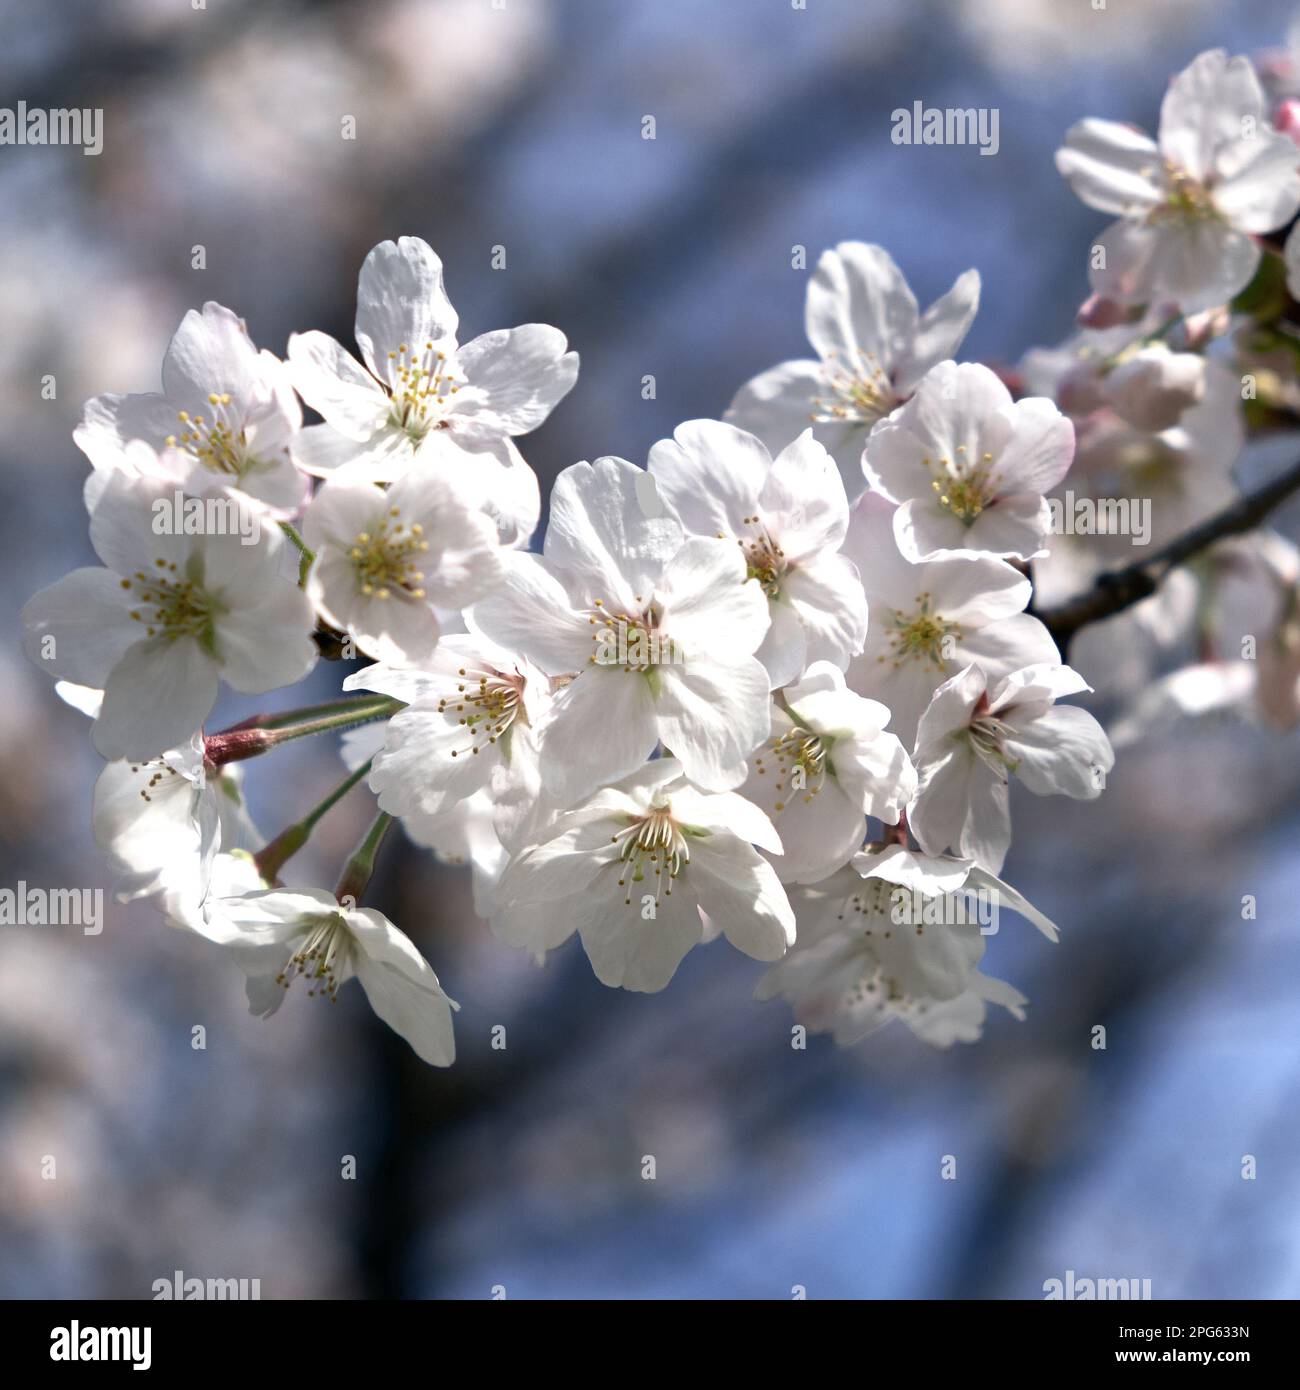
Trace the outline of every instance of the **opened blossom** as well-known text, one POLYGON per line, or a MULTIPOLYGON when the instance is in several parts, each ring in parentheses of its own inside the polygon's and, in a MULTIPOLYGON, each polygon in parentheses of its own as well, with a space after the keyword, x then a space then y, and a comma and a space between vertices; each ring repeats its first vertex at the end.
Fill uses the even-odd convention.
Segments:
POLYGON ((536 479, 512 440, 537 428, 575 383, 579 360, 560 331, 542 323, 492 331, 458 345, 458 316, 445 293, 441 260, 422 239, 406 237, 381 243, 368 254, 359 276, 355 335, 362 361, 319 330, 292 336, 287 356, 295 387, 326 423, 306 428, 295 441, 295 458, 305 471, 324 478, 345 467, 351 477, 390 482, 416 462, 453 480, 462 492, 472 488, 479 505, 496 519, 504 542, 526 541, 536 524, 541 506, 536 479))
POLYGON ((984 365, 943 362, 929 372, 906 405, 872 431, 862 459, 863 470, 874 491, 899 505, 893 519, 899 548, 910 560, 926 560, 956 553, 977 552, 1025 560, 1041 551, 1051 523, 1045 495, 1067 474, 1075 448, 1072 423, 1046 398, 1030 397, 1015 401, 999 378, 984 365))
POLYGON ((1012 888, 967 860, 929 856, 894 845, 866 849, 830 879, 793 893, 798 917, 798 943, 762 979, 755 993, 758 999, 784 998, 793 1005, 796 1019, 812 1032, 829 1032, 840 1046, 854 1043, 897 1018, 926 1042, 943 1047, 980 1037, 988 1003, 997 1003, 1021 1019, 1026 999, 1010 986, 978 971, 986 946, 981 917, 968 895, 979 892, 990 910, 1006 908, 1024 916, 1050 940, 1057 940, 1056 927, 1012 888))
POLYGON ((956 354, 979 308, 980 275, 972 269, 959 276, 949 291, 922 313, 899 267, 882 247, 851 240, 823 253, 807 288, 804 329, 817 358, 784 362, 752 379, 737 392, 725 418, 758 436, 774 452, 784 448, 809 426, 837 462, 850 502, 863 490, 859 462, 870 429, 909 397, 931 366, 956 354))
POLYGON ((460 608, 489 593, 500 580, 504 565, 495 527, 483 513, 466 507, 450 481, 434 472, 408 472, 385 491, 363 478, 339 476, 320 487, 303 521, 303 539, 314 553, 306 591, 319 612, 338 629, 348 633, 362 651, 383 661, 412 665, 429 657, 441 629, 435 607, 460 608))
POLYGON ((931 853, 953 852, 999 873, 1011 842, 1009 779, 1014 775, 1035 795, 1063 794, 1081 800, 1100 796, 1115 757, 1100 723, 1085 709, 1055 703, 1059 698, 1091 689, 1069 666, 1045 665, 1014 671, 992 687, 978 666, 970 666, 939 688, 919 724, 915 754, 920 789, 909 811, 909 826, 921 846, 931 853))
POLYGON ((250 848, 257 836, 242 803, 239 768, 218 770, 205 767, 203 739, 196 734, 187 744, 140 763, 123 760, 108 763, 96 782, 92 815, 94 838, 118 876, 114 891, 120 902, 160 894, 189 895, 201 902, 207 893, 213 861, 221 849, 250 848))
POLYGON ((1300 151, 1291 139, 1270 126, 1262 87, 1248 59, 1215 50, 1203 53, 1173 79, 1162 102, 1157 140, 1130 126, 1089 117, 1072 127, 1056 157, 1057 167, 1084 203, 1119 218, 1097 240, 1097 255, 1090 259, 1090 279, 1095 292, 1120 303, 1174 302, 1185 313, 1224 304, 1250 283, 1262 255, 1256 237, 1286 225, 1300 208, 1300 151))
POLYGON ((523 849, 508 865, 497 888, 491 926, 500 938, 538 954, 555 949, 577 931, 597 977, 606 985, 653 992, 666 987, 686 952, 719 932, 736 948, 759 960, 776 960, 794 940, 794 918, 782 886, 759 848, 778 855, 782 845, 770 821, 755 805, 735 793, 707 794, 690 785, 678 760, 666 756, 651 762, 557 819, 539 842, 523 849))
POLYGON ((885 731, 891 715, 884 705, 847 690, 842 672, 826 661, 813 664, 800 681, 774 694, 771 738, 751 757, 749 776, 740 791, 769 814, 781 838, 783 852, 773 863, 783 882, 816 882, 844 864, 863 845, 868 815, 894 825, 916 790, 916 776, 907 752, 894 733, 885 731))
POLYGON ((435 973, 407 936, 378 911, 339 903, 325 890, 269 889, 226 898, 217 905, 224 925, 223 941, 246 974, 250 1012, 265 1018, 276 1012, 295 982, 308 997, 335 1001, 341 986, 356 977, 375 1014, 399 1034, 425 1063, 449 1066, 455 1057, 452 1011, 460 1007, 445 994, 435 973))
POLYGON ((711 792, 733 788, 745 778, 745 758, 767 736, 770 722, 768 673, 756 657, 770 623, 768 599, 734 541, 683 536, 676 519, 645 515, 636 484, 645 474, 625 460, 607 458, 566 468, 553 488, 550 519, 541 556, 509 553, 501 589, 469 610, 471 627, 560 681, 553 704, 539 727, 544 780, 556 798, 567 804, 632 771, 662 745, 674 754, 693 783, 711 792))
POLYGON ((842 668, 862 646, 869 618, 860 579, 852 563, 839 551, 848 526, 848 503, 836 465, 807 429, 773 459, 759 439, 733 425, 700 419, 679 425, 672 439, 660 441, 651 449, 647 466, 659 492, 687 534, 732 540, 741 549, 749 576, 757 581, 768 600, 771 624, 757 655, 775 688, 798 678, 812 661, 829 660, 842 668))
POLYGON ((268 351, 256 349, 242 320, 221 304, 210 302, 186 314, 169 345, 162 367, 162 393, 100 395, 88 402, 74 438, 95 467, 86 484, 86 504, 93 509, 111 473, 121 468, 139 471, 125 451, 133 440, 171 456, 172 472, 188 494, 228 493, 240 495, 278 519, 296 516, 309 496, 310 480, 294 465, 291 446, 302 425, 302 411, 283 363, 268 351))
POLYGON ((845 676, 850 689, 881 702, 892 713, 891 728, 910 750, 921 717, 938 687, 972 661, 998 677, 1023 666, 1058 661, 1056 646, 1041 621, 1023 612, 1032 592, 1030 581, 1003 560, 987 556, 950 558, 915 565, 903 557, 896 544, 892 505, 870 492, 855 505, 845 548, 862 573, 872 619, 862 654, 852 661, 845 676))
POLYGON ((312 608, 306 596, 281 573, 282 538, 277 530, 262 525, 251 546, 238 534, 182 535, 156 530, 154 502, 172 497, 171 483, 112 474, 91 516, 90 537, 104 568, 80 568, 34 596, 23 608, 24 640, 28 656, 56 677, 105 691, 92 734, 95 747, 106 758, 148 759, 187 742, 213 709, 220 679, 241 692, 264 692, 302 679, 315 663, 312 608))
POLYGON ((404 701, 405 708, 382 725, 382 739, 368 779, 383 810, 418 824, 418 833, 431 837, 443 821, 461 822, 461 808, 479 793, 490 793, 498 831, 510 838, 542 794, 537 729, 550 704, 550 679, 524 658, 517 657, 479 636, 467 634, 444 637, 430 658, 417 669, 373 665, 346 678, 343 688, 372 690, 404 701))

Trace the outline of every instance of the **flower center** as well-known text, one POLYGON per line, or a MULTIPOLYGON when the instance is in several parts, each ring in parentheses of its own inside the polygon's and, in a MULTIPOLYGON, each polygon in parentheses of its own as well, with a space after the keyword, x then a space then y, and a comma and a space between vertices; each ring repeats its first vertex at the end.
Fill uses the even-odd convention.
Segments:
MULTIPOLYGON (((969 527, 996 496, 998 487, 993 468, 994 456, 987 452, 982 453, 977 461, 970 458, 966 445, 958 445, 954 459, 940 458, 937 462, 938 475, 932 478, 931 486, 940 505, 969 527)), ((935 472, 936 462, 927 456, 921 460, 922 467, 935 472)))
POLYGON ((877 659, 881 661, 891 660, 896 668, 911 660, 918 660, 942 669, 951 658, 949 649, 961 636, 961 627, 931 612, 932 598, 927 592, 917 596, 915 612, 909 613, 896 609, 892 610, 886 624, 891 654, 882 653, 877 659))
MULTIPOLYGON (((625 672, 648 673, 655 667, 666 664, 681 664, 682 654, 669 635, 660 629, 662 613, 656 604, 650 603, 640 613, 611 613, 601 598, 592 602, 593 613, 589 615, 589 623, 595 630, 592 635, 594 650, 589 657, 589 664, 611 667, 621 667, 625 672)), ((638 595, 635 602, 643 603, 638 595)))
POLYGON ((1220 220, 1220 214, 1208 189, 1199 181, 1184 170, 1169 161, 1164 161, 1166 191, 1164 200, 1151 209, 1146 218, 1148 224, 1189 223, 1220 220))
POLYGON ((813 398, 813 423, 844 423, 871 424, 889 414, 900 403, 889 378, 874 354, 859 348, 844 362, 838 353, 832 353, 823 361, 822 370, 829 394, 813 398))
POLYGON ((686 837, 672 817, 670 806, 655 806, 644 816, 632 818, 624 829, 611 837, 613 843, 619 845, 620 875, 618 885, 626 890, 625 905, 631 905, 633 885, 645 882, 648 869, 654 877, 656 902, 663 896, 670 896, 673 882, 689 862, 690 856, 686 837))
POLYGON ((388 352, 388 384, 392 400, 391 417, 395 425, 406 433, 413 442, 418 442, 432 429, 444 425, 451 397, 461 390, 445 354, 428 341, 421 352, 404 343, 394 352, 388 352))
POLYGON ((457 674, 468 679, 457 686, 457 696, 439 699, 438 712, 458 715, 458 723, 465 728, 470 737, 468 749, 452 750, 450 756, 454 758, 466 751, 476 756, 484 744, 493 745, 507 734, 517 718, 525 718, 522 700, 524 681, 521 676, 510 677, 494 669, 487 669, 477 673, 477 682, 464 667, 457 674))
POLYGON ((957 730, 958 736, 965 732, 969 738, 974 752, 988 767, 1000 776, 1004 776, 1008 772, 1014 772, 1019 764, 1017 760, 1007 758, 1003 745, 1003 739, 1008 730, 1004 720, 978 711, 966 731, 957 730))
POLYGON ((775 599, 780 595, 782 581, 788 568, 788 564, 783 551, 771 535, 766 525, 758 515, 742 518, 742 525, 753 528, 753 535, 737 539, 744 555, 747 567, 747 578, 757 580, 769 598, 775 599))
POLYGON ((120 579, 121 588, 131 592, 138 604, 129 614, 131 620, 144 623, 147 637, 161 636, 172 639, 184 636, 193 637, 206 647, 211 647, 214 637, 214 619, 219 608, 210 595, 191 579, 180 577, 176 563, 159 558, 152 572, 137 571, 132 577, 120 579))
POLYGON ((194 457, 207 469, 240 479, 255 466, 257 460, 249 454, 244 427, 231 407, 233 399, 229 393, 210 393, 207 399, 213 411, 212 419, 199 415, 192 416, 186 411, 178 411, 181 433, 167 436, 165 443, 170 447, 183 449, 194 457))
MULTIPOLYGON (((800 794, 804 803, 810 803, 823 786, 828 769, 833 773, 829 760, 830 739, 796 725, 771 742, 771 754, 775 759, 774 810, 781 813, 786 807, 786 796, 790 793, 800 794)), ((755 770, 758 775, 767 775, 766 752, 760 751, 755 757, 755 770)))
POLYGON ((308 997, 321 997, 336 1001, 340 978, 349 958, 350 938, 343 914, 330 914, 317 922, 301 939, 298 948, 277 976, 275 981, 287 990, 295 978, 302 977, 308 984, 308 997))
POLYGON ((417 522, 408 526, 399 520, 401 508, 391 505, 373 531, 359 531, 349 553, 362 594, 383 600, 389 598, 394 591, 414 599, 423 599, 426 591, 420 586, 425 574, 413 563, 429 550, 429 543, 423 539, 423 526, 417 522))

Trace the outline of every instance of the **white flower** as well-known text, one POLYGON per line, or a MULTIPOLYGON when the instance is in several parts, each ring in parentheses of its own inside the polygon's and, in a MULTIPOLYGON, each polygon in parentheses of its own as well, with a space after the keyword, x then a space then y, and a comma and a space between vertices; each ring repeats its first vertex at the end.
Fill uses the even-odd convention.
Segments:
POLYGON ((435 606, 458 609, 489 593, 501 579, 503 564, 496 529, 484 513, 463 506, 450 480, 436 473, 419 470, 402 476, 385 491, 367 480, 340 476, 327 481, 316 494, 303 520, 303 539, 315 556, 307 582, 307 595, 329 623, 351 635, 362 650, 386 662, 410 665, 429 658, 440 632, 435 606))
POLYGON ((1051 524, 1045 496, 1068 471, 1074 450, 1074 427, 1049 399, 1032 397, 1016 401, 994 373, 982 365, 945 362, 934 367, 920 383, 913 398, 871 432, 861 464, 870 486, 898 506, 893 522, 900 549, 912 561, 971 551, 1027 560, 1040 551, 1051 524))
POLYGON ((1101 389, 1104 401, 1121 417, 1139 429, 1155 433, 1177 426, 1185 412, 1198 404, 1205 396, 1207 360, 1198 353, 1173 352, 1162 341, 1145 344, 1121 360, 1103 378, 1101 389))
POLYGON ((355 332, 364 367, 336 341, 320 331, 292 336, 287 354, 295 386, 327 423, 304 430, 295 443, 295 457, 306 471, 324 477, 343 467, 372 481, 392 481, 417 460, 448 474, 462 488, 475 487, 480 504, 498 519, 504 541, 527 540, 537 522, 541 504, 536 479, 510 438, 536 429, 575 383, 579 361, 557 329, 540 323, 486 333, 458 347, 458 317, 443 289, 441 260, 422 239, 405 237, 381 243, 368 254, 360 272, 355 332))
POLYGON ((861 492, 860 456, 869 430, 907 398, 931 366, 956 354, 978 309, 980 282, 977 271, 967 271, 923 315, 898 266, 880 246, 846 241, 823 253, 807 290, 805 330, 818 359, 785 362, 749 381, 735 396, 725 418, 754 433, 773 451, 784 448, 812 422, 816 437, 836 458, 850 502, 861 492))
POLYGON ((407 820, 419 820, 428 835, 441 817, 454 815, 478 793, 490 791, 498 809, 499 834, 512 839, 516 820, 527 815, 542 795, 536 730, 550 703, 550 680, 528 662, 473 634, 444 636, 430 659, 418 669, 398 669, 378 664, 352 674, 344 681, 344 690, 368 689, 404 701, 405 707, 382 725, 383 739, 368 780, 383 810, 407 820))
POLYGON ((163 392, 133 395, 105 394, 89 401, 74 438, 96 469, 86 484, 86 504, 92 511, 110 474, 122 466, 136 472, 124 450, 131 440, 143 441, 157 451, 171 450, 185 463, 185 490, 194 495, 237 492, 258 501, 273 518, 290 518, 303 508, 311 483, 291 460, 291 444, 302 423, 301 409, 283 363, 269 352, 256 350, 241 319, 222 305, 208 301, 201 312, 189 310, 169 345, 162 367, 163 392))
POLYGON ((238 767, 218 771, 205 767, 203 737, 197 733, 188 743, 145 762, 112 761, 103 769, 95 785, 92 822, 95 839, 119 877, 114 889, 119 902, 175 892, 201 902, 206 894, 213 860, 219 849, 249 848, 258 837, 243 807, 238 767))
POLYGON ((1004 906, 1023 915, 1052 941, 1058 937, 1054 925, 1008 885, 965 860, 930 857, 894 845, 856 855, 851 865, 814 887, 794 890, 799 923, 797 944, 759 981, 756 998, 783 997, 793 1004, 796 1018, 812 1032, 830 1032, 838 1045, 852 1044, 897 1017, 927 1042, 940 1046, 978 1038, 986 1002, 997 1002, 1022 1019, 1025 999, 1009 986, 977 971, 986 946, 977 909, 966 895, 978 892, 1000 912, 1004 906))
POLYGON ((32 597, 22 611, 28 657, 65 681, 104 689, 104 700, 91 737, 105 758, 147 759, 187 741, 208 715, 216 698, 219 676, 236 689, 257 694, 301 679, 315 663, 311 607, 305 595, 279 573, 283 541, 277 529, 263 524, 253 545, 244 545, 239 534, 193 535, 156 534, 153 501, 171 498, 171 484, 112 474, 90 520, 91 542, 106 568, 80 568, 32 597))
POLYGON ((355 976, 375 1013, 407 1042, 421 1059, 438 1067, 452 1064, 455 1052, 451 1011, 460 1007, 446 995, 430 966, 408 938, 378 911, 342 905, 324 890, 271 889, 223 899, 215 906, 233 930, 225 939, 247 976, 250 1011, 264 1018, 276 1012, 294 979, 303 978, 309 996, 335 1000, 339 987, 355 976))
POLYGON ((867 626, 867 609, 861 583, 851 562, 838 553, 848 526, 848 504, 838 469, 808 429, 772 459, 762 441, 732 425, 700 419, 679 425, 672 440, 662 440, 649 451, 648 468, 658 489, 687 534, 735 540, 744 554, 749 576, 758 580, 768 598, 772 624, 756 657, 766 666, 774 689, 798 678, 811 662, 826 659, 842 668, 861 649, 867 626))
POLYGON ((549 675, 567 679, 541 725, 543 782, 564 805, 637 768, 661 741, 680 761, 690 780, 710 791, 728 790, 744 780, 746 756, 767 737, 770 725, 768 673, 754 656, 769 626, 768 600, 757 582, 749 580, 742 550, 730 541, 696 537, 682 541, 679 524, 669 516, 647 517, 637 499, 637 482, 647 475, 625 460, 607 458, 566 468, 555 483, 543 556, 507 552, 507 574, 500 591, 470 609, 469 624, 508 651, 520 653, 549 675))
POLYGON ((896 736, 884 730, 891 714, 884 706, 846 689, 842 672, 826 661, 811 666, 802 681, 774 695, 771 739, 750 759, 750 774, 740 793, 769 811, 785 850, 774 866, 782 882, 816 882, 840 867, 860 848, 866 832, 865 816, 874 816, 892 825, 916 791, 917 778, 909 757, 896 736))
POLYGON ((1216 50, 1201 54, 1173 80, 1162 102, 1158 142, 1130 126, 1090 118, 1073 125, 1055 159, 1059 170, 1084 203, 1120 218, 1097 240, 1105 261, 1091 260, 1090 279, 1095 292, 1124 304, 1170 299, 1186 313, 1226 303, 1252 280, 1262 251, 1254 238, 1286 224, 1300 206, 1300 150, 1267 122, 1264 94, 1249 60, 1216 50))
POLYGON ((949 849, 999 873, 1011 841, 1008 782, 1013 772, 1029 790, 1039 795, 1061 793, 1081 800, 1100 796, 1115 755, 1097 719, 1081 708, 1054 704, 1059 697, 1091 689, 1069 666, 1045 665, 1014 671, 990 690, 983 671, 971 665, 940 687, 920 722, 915 755, 920 790, 908 811, 908 825, 925 851, 937 854, 949 849))
POLYGON ((689 949, 720 930, 735 947, 759 960, 776 960, 794 940, 794 918, 775 872, 754 846, 779 854, 781 844, 767 816, 736 793, 705 795, 688 784, 676 759, 659 758, 557 820, 539 843, 522 851, 508 866, 498 888, 491 922, 494 932, 508 942, 540 954, 560 946, 576 929, 598 978, 607 985, 642 991, 662 990, 689 949))
POLYGON ((1032 593, 1030 581, 1002 560, 989 557, 946 559, 912 565, 897 551, 892 520, 893 507, 877 495, 866 492, 853 509, 845 548, 863 576, 871 619, 863 654, 852 661, 846 675, 849 688, 883 703, 892 713, 891 727, 908 749, 912 747, 918 722, 939 685, 967 665, 976 662, 994 679, 1024 666, 1059 661, 1058 651, 1042 622, 1022 612, 1032 593))

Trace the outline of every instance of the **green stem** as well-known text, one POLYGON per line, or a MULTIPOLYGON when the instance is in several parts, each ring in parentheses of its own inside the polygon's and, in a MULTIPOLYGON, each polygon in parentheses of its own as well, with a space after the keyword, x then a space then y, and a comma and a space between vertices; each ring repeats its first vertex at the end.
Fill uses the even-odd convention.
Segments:
POLYGON ((314 559, 314 553, 306 544, 302 537, 292 523, 285 521, 280 523, 282 531, 290 540, 299 552, 300 557, 299 568, 299 587, 305 587, 307 576, 314 559))
POLYGON ((267 883, 277 882, 282 866, 306 844, 316 825, 326 813, 369 773, 373 759, 369 759, 344 780, 301 820, 289 826, 253 856, 260 875, 267 883))
POLYGON ((373 874, 377 851, 394 819, 390 814, 380 811, 347 863, 334 894, 341 904, 350 898, 352 906, 359 902, 373 874))
POLYGON ((395 714, 405 706, 402 702, 380 694, 335 701, 276 714, 255 716, 226 730, 206 736, 205 757, 215 766, 259 755, 282 743, 314 734, 353 727, 395 714))

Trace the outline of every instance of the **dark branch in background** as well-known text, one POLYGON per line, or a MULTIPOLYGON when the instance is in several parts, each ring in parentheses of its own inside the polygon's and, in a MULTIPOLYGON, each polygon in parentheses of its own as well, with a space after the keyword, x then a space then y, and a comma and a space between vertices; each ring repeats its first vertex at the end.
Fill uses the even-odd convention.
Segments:
POLYGON ((1148 558, 1100 576, 1089 590, 1055 607, 1036 612, 1039 619, 1046 625, 1064 661, 1072 638, 1083 626, 1118 614, 1155 593, 1169 572, 1201 553, 1217 541, 1252 530, 1262 524, 1273 509, 1300 488, 1300 460, 1275 479, 1215 514, 1148 558))

